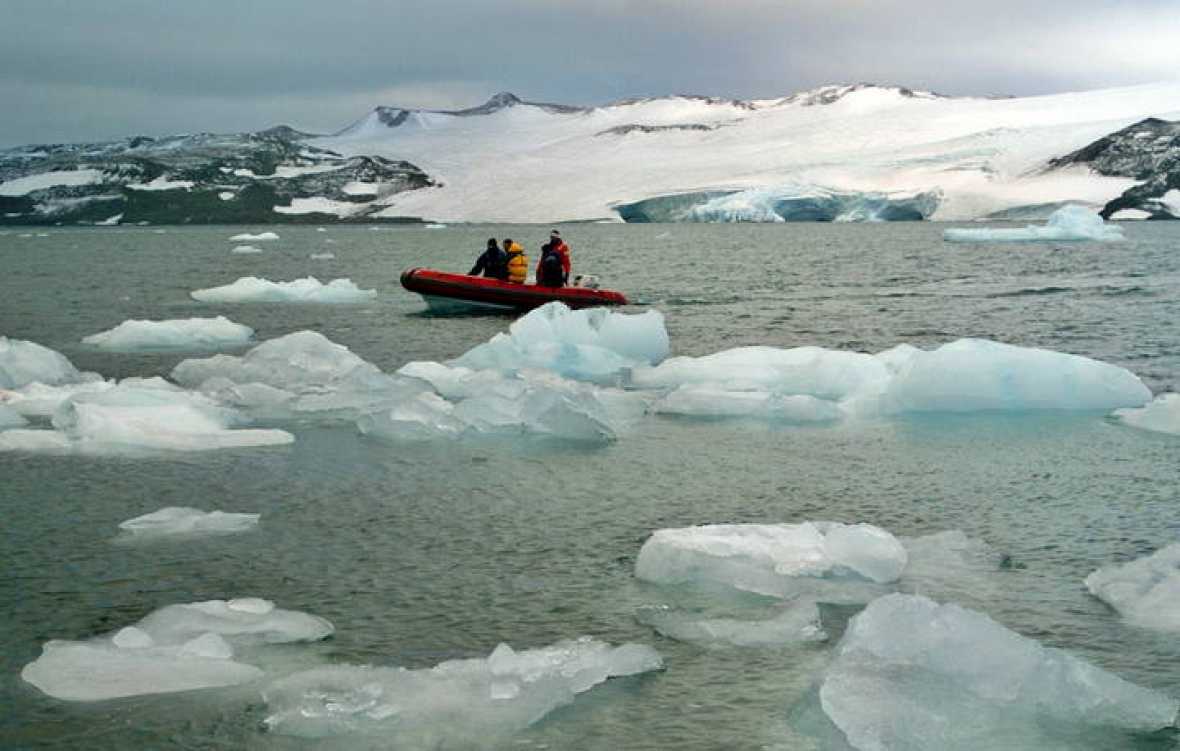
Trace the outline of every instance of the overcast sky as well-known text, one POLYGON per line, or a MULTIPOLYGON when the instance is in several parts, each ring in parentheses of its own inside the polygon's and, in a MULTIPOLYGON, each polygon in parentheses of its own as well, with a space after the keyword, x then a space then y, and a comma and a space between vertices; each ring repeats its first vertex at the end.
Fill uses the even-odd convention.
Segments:
POLYGON ((1180 0, 970 0, 367 0, 0 0, 0 144, 95 140, 131 134, 256 130, 283 122, 315 132, 336 131, 378 104, 455 109, 480 103, 497 91, 510 90, 525 99, 587 105, 633 96, 691 93, 740 98, 768 98, 825 83, 869 81, 929 89, 949 94, 1040 94, 1180 78, 1180 0))

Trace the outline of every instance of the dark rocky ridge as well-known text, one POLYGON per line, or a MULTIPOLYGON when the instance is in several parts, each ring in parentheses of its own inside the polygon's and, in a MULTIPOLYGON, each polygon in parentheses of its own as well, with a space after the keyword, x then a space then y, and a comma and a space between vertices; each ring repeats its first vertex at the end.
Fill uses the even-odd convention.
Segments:
POLYGON ((1048 169, 1058 169, 1082 164, 1102 175, 1132 178, 1141 182, 1107 204, 1100 212, 1107 219, 1122 209, 1135 209, 1147 212, 1151 219, 1176 219, 1180 217, 1160 200, 1169 190, 1180 190, 1180 123, 1156 118, 1148 118, 1095 141, 1079 150, 1050 161, 1048 169))
POLYGON ((0 150, 0 182, 53 171, 99 170, 100 181, 85 185, 46 187, 18 196, 0 196, 0 225, 96 223, 121 215, 119 223, 277 223, 342 221, 334 214, 283 214, 274 207, 289 206, 294 199, 320 197, 335 201, 358 204, 358 211, 348 219, 370 221, 381 206, 368 206, 374 199, 434 184, 428 176, 413 164, 371 156, 346 157, 302 142, 313 136, 282 125, 259 133, 221 135, 204 133, 155 139, 141 136, 96 144, 49 144, 0 150), (192 182, 190 187, 161 190, 137 189, 131 186, 147 184, 159 177, 171 182, 192 182), (355 182, 377 184, 377 193, 361 195, 344 191, 344 185, 355 182), (300 173, 298 168, 322 169, 300 173))

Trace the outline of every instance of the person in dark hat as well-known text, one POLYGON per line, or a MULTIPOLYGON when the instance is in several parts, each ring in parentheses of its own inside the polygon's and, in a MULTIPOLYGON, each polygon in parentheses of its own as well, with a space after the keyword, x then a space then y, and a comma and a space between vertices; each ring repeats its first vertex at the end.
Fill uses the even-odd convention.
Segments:
POLYGON ((561 287, 568 283, 571 267, 569 246, 562 240, 559 230, 553 229, 550 234, 549 242, 542 246, 541 255, 536 268, 536 274, 537 284, 550 287, 561 287))
POLYGON ((486 277, 507 281, 508 277, 507 257, 495 238, 489 238, 486 249, 478 258, 475 264, 467 274, 477 276, 481 273, 486 277))

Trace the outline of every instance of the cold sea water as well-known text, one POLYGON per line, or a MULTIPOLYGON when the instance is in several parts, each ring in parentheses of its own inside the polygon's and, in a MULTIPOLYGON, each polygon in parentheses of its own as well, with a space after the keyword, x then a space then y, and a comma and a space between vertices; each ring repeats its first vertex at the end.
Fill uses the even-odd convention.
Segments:
MULTIPOLYGON (((607 643, 648 643, 663 655, 665 670, 603 683, 523 730, 443 741, 437 746, 554 749, 799 749, 835 747, 801 719, 854 607, 823 609, 829 641, 773 648, 708 648, 663 637, 635 617, 642 607, 666 603, 668 593, 633 576, 638 549, 655 529, 708 523, 825 520, 874 523, 901 537, 958 529, 1002 552, 1004 564, 987 587, 964 583, 956 600, 1047 646, 1060 647, 1134 682, 1180 698, 1180 640, 1130 625, 1084 589, 1083 578, 1099 567, 1140 557, 1177 540, 1180 529, 1180 438, 1119 425, 1094 412, 909 416, 808 426, 753 420, 712 420, 651 416, 608 446, 494 440, 386 443, 345 427, 292 426, 294 445, 136 458, 0 453, 0 747, 58 749, 265 749, 405 747, 394 734, 349 734, 310 740, 269 731, 259 685, 81 703, 50 699, 19 677, 49 639, 80 639, 115 630, 169 604, 255 595, 329 619, 337 630, 326 642, 274 648, 291 668, 338 664, 428 668, 448 659, 486 656, 502 641, 521 651, 588 634, 607 643), (245 534, 133 545, 116 542, 117 523, 167 505, 261 513, 259 528, 245 534)), ((1156 394, 1180 388, 1180 223, 1129 224, 1126 243, 953 245, 942 242, 940 224, 566 225, 575 268, 665 314, 673 354, 702 355, 741 345, 800 346, 878 352, 905 342, 927 349, 968 335, 1084 355, 1130 369, 1156 394)), ((455 226, 442 229, 407 227, 281 227, 259 255, 234 255, 229 235, 258 228, 194 227, 6 230, 0 233, 0 334, 60 350, 80 368, 112 377, 166 375, 186 354, 104 354, 79 341, 127 320, 225 315, 267 339, 302 329, 318 331, 389 372, 412 360, 446 361, 508 328, 511 316, 432 317, 397 281, 402 268, 421 265, 465 272, 489 236, 520 240, 534 260, 548 226, 455 226), (284 281, 311 274, 379 290, 374 302, 360 305, 200 304, 188 292, 250 275, 284 281)), ((1167 735, 1076 738, 1060 747, 1175 748, 1177 740, 1167 735)))

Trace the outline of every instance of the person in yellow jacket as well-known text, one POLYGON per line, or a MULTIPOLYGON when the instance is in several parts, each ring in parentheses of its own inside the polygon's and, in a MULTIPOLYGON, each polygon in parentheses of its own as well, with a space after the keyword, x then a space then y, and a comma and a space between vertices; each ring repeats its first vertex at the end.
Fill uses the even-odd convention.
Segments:
POLYGON ((510 239, 505 238, 503 242, 503 247, 507 257, 508 281, 512 283, 521 284, 525 283, 528 271, 528 260, 524 248, 510 239))

